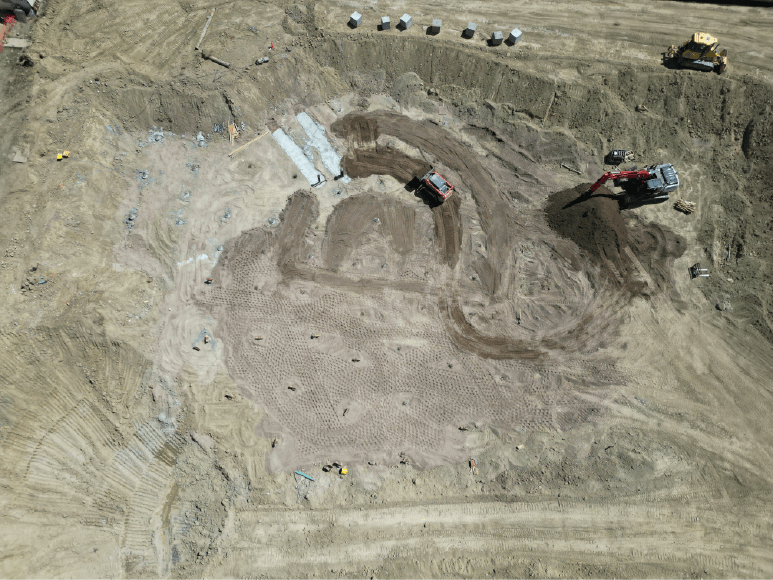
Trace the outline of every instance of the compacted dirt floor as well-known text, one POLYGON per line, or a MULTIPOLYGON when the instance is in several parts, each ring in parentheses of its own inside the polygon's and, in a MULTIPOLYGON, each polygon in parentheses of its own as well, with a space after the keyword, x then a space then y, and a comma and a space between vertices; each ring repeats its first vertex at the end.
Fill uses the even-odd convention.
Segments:
POLYGON ((773 6, 670 2, 486 2, 257 2, 49 0, 38 17, 11 30, 32 44, 0 52, 0 245, 0 577, 773 577, 773 210, 769 188, 773 180, 773 6), (610 181, 588 197, 587 188, 606 170, 604 155, 613 148, 633 149, 636 159, 620 168, 672 162, 682 184, 665 204, 641 204, 610 181), (716 35, 732 57, 726 75, 683 70, 662 59, 665 50, 700 30, 716 35), (417 179, 433 168, 456 187, 442 204, 417 179), (523 30, 520 43, 490 46, 493 31, 523 30), (696 204, 689 216, 674 209, 679 198, 696 204), (413 15, 412 28, 394 27, 403 12, 413 15), (354 9, 363 14, 360 28, 346 24, 354 9), (469 21, 479 24, 473 39, 461 35, 469 21), (443 18, 439 34, 427 30, 433 18, 443 18), (691 279, 696 262, 710 275, 691 279))

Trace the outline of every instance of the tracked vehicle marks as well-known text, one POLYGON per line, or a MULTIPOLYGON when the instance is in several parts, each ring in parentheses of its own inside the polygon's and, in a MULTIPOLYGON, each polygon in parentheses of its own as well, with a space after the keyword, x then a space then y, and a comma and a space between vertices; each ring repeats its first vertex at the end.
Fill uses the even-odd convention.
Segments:
MULTIPOLYGON (((185 438, 153 415, 128 423, 123 418, 124 412, 137 418, 136 399, 124 395, 138 393, 149 363, 128 346, 104 340, 90 329, 65 330, 41 328, 34 337, 17 334, 1 335, 0 342, 9 354, 0 363, 0 387, 8 404, 0 446, 4 459, 0 475, 3 485, 14 490, 6 505, 9 510, 29 510, 42 515, 51 524, 70 514, 70 527, 101 545, 109 546, 116 538, 119 558, 116 562, 128 570, 136 562, 142 570, 158 573, 158 551, 148 524, 161 505, 179 454, 185 444, 185 438)), ((34 552, 24 556, 35 559, 34 552)))
MULTIPOLYGON (((201 290, 196 301, 218 320, 219 333, 225 342, 229 371, 243 387, 243 394, 254 400, 268 413, 263 428, 267 435, 282 435, 295 448, 270 453, 268 464, 272 470, 324 461, 333 449, 343 461, 363 461, 375 454, 386 454, 396 461, 403 452, 420 468, 464 458, 464 436, 457 427, 481 419, 506 428, 540 427, 565 430, 600 414, 608 384, 592 366, 581 363, 582 369, 567 369, 568 376, 578 374, 586 379, 578 382, 564 382, 560 363, 548 357, 549 351, 537 341, 489 338, 467 323, 459 304, 446 302, 440 277, 445 270, 432 265, 433 254, 418 254, 425 265, 425 284, 411 289, 393 275, 379 280, 382 268, 363 260, 359 252, 373 249, 401 258, 406 265, 417 262, 416 252, 427 251, 416 232, 422 229, 410 216, 416 216, 416 209, 398 200, 385 200, 369 193, 342 203, 332 212, 324 240, 310 228, 315 218, 314 199, 308 192, 298 192, 289 198, 281 224, 267 236, 262 229, 248 232, 227 244, 213 276, 216 283, 201 290), (506 372, 491 373, 481 361, 493 358, 506 372), (325 267, 314 266, 307 254, 322 252, 325 267), (263 276, 280 282, 262 287, 254 281, 263 276), (535 381, 536 366, 551 370, 535 381), (361 269, 348 266, 350 260, 364 263, 361 269), (461 339, 454 327, 462 327, 461 339)), ((443 205, 452 212, 459 207, 449 203, 443 205)))

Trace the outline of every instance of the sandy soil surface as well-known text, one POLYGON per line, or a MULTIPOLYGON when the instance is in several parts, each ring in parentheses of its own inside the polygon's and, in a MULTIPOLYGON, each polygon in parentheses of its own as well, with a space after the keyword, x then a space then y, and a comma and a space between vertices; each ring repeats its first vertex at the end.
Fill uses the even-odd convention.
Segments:
POLYGON ((48 0, 40 17, 13 30, 32 45, 0 52, 0 108, 7 138, 0 140, 0 279, 5 302, 0 311, 0 576, 6 577, 768 577, 773 576, 773 398, 772 183, 773 179, 773 9, 760 2, 742 6, 663 2, 397 2, 121 2, 48 0), (630 205, 610 181, 589 198, 582 193, 605 171, 604 156, 612 148, 633 149, 639 165, 673 162, 682 183, 675 196, 696 203, 694 214, 681 214, 671 204, 630 205), (713 33, 731 53, 726 75, 681 70, 661 61, 664 50, 699 30, 713 33), (416 180, 432 166, 456 186, 453 196, 440 205, 416 180), (272 133, 280 129, 300 147, 322 178, 308 181, 272 133), (518 45, 487 46, 490 34, 518 27, 525 33, 518 45), (381 15, 397 20, 407 11, 415 21, 408 31, 376 29, 381 15), (194 48, 214 7, 214 17, 201 47, 230 67, 207 60, 194 48), (699 261, 711 277, 690 279, 689 268, 699 261), (364 15, 360 29, 346 26, 355 8, 364 15), (473 40, 461 37, 469 20, 480 25, 473 40), (427 24, 443 17, 441 33, 428 35, 427 24), (224 128, 231 122, 240 130, 232 145, 224 128), (340 155, 343 178, 330 159, 340 155), (319 149, 320 134, 333 150, 319 149))

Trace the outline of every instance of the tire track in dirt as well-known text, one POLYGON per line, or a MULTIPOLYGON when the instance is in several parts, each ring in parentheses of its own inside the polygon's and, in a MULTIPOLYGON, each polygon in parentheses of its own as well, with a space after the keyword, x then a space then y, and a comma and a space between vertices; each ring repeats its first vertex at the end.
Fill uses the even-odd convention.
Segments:
MULTIPOLYGON (((425 161, 416 159, 394 149, 377 145, 375 148, 355 149, 344 161, 345 172, 351 177, 362 178, 375 174, 392 176, 403 184, 407 184, 429 172, 432 166, 425 161)), ((435 228, 436 240, 444 262, 453 269, 459 261, 462 235, 461 221, 459 212, 460 200, 458 196, 452 196, 442 204, 431 203, 435 228)), ((367 132, 361 129, 364 126, 369 128, 376 123, 374 119, 365 119, 356 116, 351 122, 350 127, 343 123, 337 126, 346 135, 362 144, 363 137, 369 135, 378 135, 378 130, 371 129, 367 132)))
MULTIPOLYGON (((456 140, 442 127, 429 121, 415 122, 395 113, 378 112, 366 114, 378 122, 378 133, 395 136, 410 145, 433 155, 441 163, 457 172, 465 186, 469 188, 475 202, 481 226, 488 240, 489 253, 487 260, 492 268, 499 271, 507 271, 512 260, 513 232, 511 225, 517 223, 511 204, 500 194, 496 183, 477 158, 477 154, 456 140)), ((446 237, 446 259, 453 269, 457 264, 462 234, 457 212, 445 210, 435 214, 439 224, 438 230, 448 233, 456 232, 453 238, 446 237), (459 244, 455 243, 458 236, 459 244)), ((506 294, 507 288, 497 283, 492 290, 494 295, 506 294)), ((506 280, 510 277, 504 272, 499 280, 506 280)))
POLYGON ((430 163, 413 158, 397 150, 386 147, 378 146, 373 148, 359 148, 352 150, 351 155, 344 159, 344 168, 347 175, 354 178, 363 178, 375 174, 390 175, 405 185, 416 177, 423 175, 431 169, 430 163))
MULTIPOLYGON (((676 550, 691 566, 709 570, 709 575, 762 575, 753 555, 743 549, 739 537, 749 533, 739 519, 724 523, 721 517, 699 506, 708 496, 684 498, 674 494, 654 501, 642 494, 624 498, 627 504, 620 510, 605 501, 574 501, 570 499, 505 503, 494 501, 415 503, 393 507, 366 506, 297 512, 273 508, 241 512, 236 516, 240 525, 253 530, 259 521, 273 521, 272 528, 240 546, 243 560, 259 560, 268 570, 318 569, 322 566, 348 567, 380 562, 380 575, 390 576, 389 569, 401 562, 419 560, 425 563, 421 569, 429 576, 444 570, 451 576, 482 575, 481 557, 504 576, 520 577, 541 558, 553 564, 551 576, 580 575, 590 565, 604 577, 631 570, 631 560, 635 561, 635 576, 660 576, 680 560, 673 547, 662 544, 661 537, 674 535, 676 550), (327 540, 333 529, 339 541, 332 547, 327 540), (429 561, 431 554, 443 553, 442 559, 429 561), (299 555, 296 547, 308 547, 299 555), (513 572, 504 573, 512 565, 513 572), (712 525, 707 533, 706 522, 712 525)), ((752 544, 756 550, 765 549, 766 541, 762 530, 754 530, 752 544)), ((714 494, 710 494, 712 502, 723 502, 714 494)))
MULTIPOLYGON (((149 374, 149 361, 126 344, 105 339, 94 326, 68 329, 38 328, 34 337, 12 333, 0 335, 0 342, 10 353, 0 364, 0 407, 6 432, 0 439, 0 451, 5 459, 0 467, 0 484, 11 492, 5 508, 12 511, 31 510, 48 519, 47 531, 40 533, 39 541, 52 544, 58 541, 54 517, 66 518, 67 536, 75 534, 90 545, 111 546, 122 550, 117 565, 158 576, 161 563, 154 541, 153 518, 162 503, 162 492, 173 480, 173 467, 187 442, 176 428, 177 417, 151 413, 149 388, 142 389, 149 374)), ((18 556, 34 561, 38 544, 20 546, 18 556)), ((0 537, 8 545, 12 525, 0 537)), ((81 553, 81 566, 92 560, 81 553)), ((40 567, 35 575, 46 575, 40 567)), ((165 391, 157 387, 155 396, 165 391)))
POLYGON ((296 263, 301 260, 300 252, 304 237, 309 227, 319 214, 319 203, 316 196, 305 190, 297 190, 289 199, 287 204, 279 217, 283 225, 280 231, 276 246, 278 253, 277 265, 288 274, 296 271, 296 263))
POLYGON ((448 329, 455 343, 470 351, 486 358, 497 359, 517 358, 521 360, 540 361, 545 359, 547 353, 532 342, 514 340, 501 337, 488 337, 473 327, 467 320, 456 298, 449 300, 444 297, 440 297, 440 307, 452 324, 448 324, 448 329))
POLYGON ((326 227, 326 235, 323 244, 325 267, 334 272, 338 271, 339 267, 361 243, 363 237, 379 229, 393 250, 403 256, 412 251, 414 242, 416 215, 415 208, 391 197, 365 194, 341 201, 329 218, 326 227))
MULTIPOLYGON (((493 178, 477 159, 475 153, 451 137, 445 129, 429 121, 418 122, 390 112, 376 112, 364 114, 350 114, 332 124, 331 129, 351 141, 370 148, 357 148, 344 162, 348 171, 351 166, 354 175, 361 177, 373 174, 389 174, 405 184, 430 167, 425 162, 408 158, 406 154, 364 142, 370 135, 391 135, 437 158, 439 162, 457 172, 475 201, 477 215, 484 234, 487 254, 476 256, 476 271, 484 273, 487 292, 492 298, 506 299, 516 278, 514 249, 519 241, 544 234, 538 229, 529 233, 509 201, 502 194, 493 178)), ((502 335, 488 336, 473 326, 462 311, 457 290, 453 295, 444 297, 440 303, 440 310, 447 322, 450 333, 457 345, 485 357, 496 358, 524 357, 530 360, 544 358, 547 348, 560 348, 561 337, 543 338, 543 343, 513 339, 502 335)), ((460 212, 461 198, 457 193, 441 204, 432 207, 437 242, 445 262, 453 269, 458 264, 464 232, 460 212)), ((580 320, 578 330, 568 332, 571 339, 579 338, 588 322, 580 320)))

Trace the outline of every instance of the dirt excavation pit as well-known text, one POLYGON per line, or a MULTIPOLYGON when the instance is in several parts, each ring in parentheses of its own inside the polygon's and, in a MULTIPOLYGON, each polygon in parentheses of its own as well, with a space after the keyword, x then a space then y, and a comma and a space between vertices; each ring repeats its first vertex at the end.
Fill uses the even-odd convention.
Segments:
POLYGON ((0 541, 0 577, 771 577, 773 483, 770 380, 773 357, 771 209, 773 66, 764 49, 773 16, 755 6, 717 5, 698 14, 688 2, 633 3, 600 22, 598 2, 579 2, 566 12, 546 3, 448 3, 440 35, 425 34, 437 6, 411 2, 399 10, 414 15, 410 30, 376 30, 377 17, 393 9, 377 2, 356 29, 346 25, 353 8, 336 2, 239 2, 215 8, 200 0, 167 3, 48 0, 41 15, 12 29, 32 42, 23 53, 7 45, 0 55, 0 108, 9 138, 0 142, 0 228, 3 295, 0 373, 0 541), (681 184, 666 204, 621 207, 614 179, 587 198, 587 186, 606 171, 605 154, 619 148, 635 150, 636 164, 673 163, 681 184), (724 75, 664 67, 661 54, 670 43, 686 40, 684 22, 720 36, 734 60, 724 75), (442 204, 416 180, 432 167, 456 187, 442 204), (492 32, 518 25, 524 38, 515 45, 488 46, 492 32), (691 279, 690 267, 699 261, 711 276, 691 279), (673 207, 680 198, 696 204, 689 216, 673 207), (480 25, 472 39, 460 36, 470 20, 480 25), (194 49, 211 15, 200 50, 194 49))
MULTIPOLYGON (((332 210, 322 234, 313 228, 320 210, 315 190, 299 191, 290 196, 276 226, 253 229, 226 243, 213 272, 212 288, 198 293, 197 303, 217 320, 217 334, 225 342, 227 366, 244 393, 267 412, 259 431, 277 440, 266 461, 270 471, 312 466, 334 456, 351 463, 396 462, 407 456, 417 468, 464 460, 464 429, 485 424, 507 429, 555 428, 565 432, 599 415, 610 384, 620 378, 592 356, 618 323, 612 306, 624 304, 626 294, 588 267, 570 243, 555 237, 536 206, 519 217, 470 149, 440 126, 389 113, 348 116, 331 128, 355 146, 344 159, 345 167, 357 169, 355 176, 390 175, 406 186, 431 167, 429 162, 379 144, 376 140, 395 139, 420 149, 456 185, 456 193, 443 204, 431 203, 412 186, 401 199, 370 191, 341 201, 332 210), (530 250, 515 254, 513 222, 517 222, 518 244, 530 250)), ((623 239, 627 236, 620 214, 609 214, 608 222, 623 239)))

